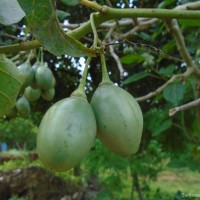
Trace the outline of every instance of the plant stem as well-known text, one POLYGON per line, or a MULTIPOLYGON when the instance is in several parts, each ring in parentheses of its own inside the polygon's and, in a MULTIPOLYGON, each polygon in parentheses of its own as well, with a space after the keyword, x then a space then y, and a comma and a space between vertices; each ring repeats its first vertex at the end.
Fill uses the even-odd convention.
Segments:
POLYGON ((132 175, 134 180, 134 184, 135 188, 138 193, 139 200, 144 200, 143 197, 142 191, 140 186, 138 177, 137 173, 133 173, 133 175, 132 175))
POLYGON ((86 80, 87 80, 88 67, 91 60, 91 57, 88 57, 86 63, 83 73, 80 83, 78 87, 79 90, 85 91, 86 80))
POLYGON ((95 20, 94 19, 95 15, 93 12, 90 16, 91 25, 94 36, 93 48, 96 49, 97 48, 98 36, 97 31, 95 25, 95 20))
POLYGON ((41 47, 41 44, 36 40, 31 40, 33 41, 18 43, 20 44, 16 44, 4 46, 0 46, 0 54, 5 53, 9 53, 23 51, 27 51, 33 49, 35 49, 41 47))
POLYGON ((108 73, 106 65, 104 53, 102 53, 100 54, 102 69, 102 80, 100 84, 101 85, 109 85, 114 83, 110 80, 108 73))
POLYGON ((94 2, 87 0, 80 0, 80 4, 84 5, 93 9, 97 11, 101 11, 102 7, 102 6, 96 3, 96 1, 92 1, 94 2))
POLYGON ((87 77, 88 67, 91 60, 91 57, 88 57, 86 63, 83 73, 81 80, 78 87, 70 96, 73 97, 71 96, 80 97, 86 99, 87 99, 86 95, 85 94, 85 88, 87 77))
POLYGON ((179 112, 189 109, 193 107, 199 107, 200 103, 200 98, 197 99, 186 104, 182 105, 178 107, 173 108, 169 110, 169 115, 170 117, 174 115, 179 112))

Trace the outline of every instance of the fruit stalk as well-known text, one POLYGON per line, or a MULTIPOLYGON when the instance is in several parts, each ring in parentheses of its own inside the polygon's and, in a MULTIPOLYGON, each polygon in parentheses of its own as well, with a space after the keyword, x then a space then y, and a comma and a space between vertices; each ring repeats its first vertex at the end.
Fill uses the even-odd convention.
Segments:
POLYGON ((100 84, 101 85, 109 85, 114 83, 110 80, 108 73, 105 60, 105 57, 103 53, 100 54, 102 69, 102 80, 100 84))
POLYGON ((86 95, 85 94, 85 87, 87 78, 88 68, 89 64, 91 60, 91 57, 88 57, 86 63, 83 73, 83 74, 78 87, 71 95, 71 96, 75 96, 80 97, 87 99, 86 95))

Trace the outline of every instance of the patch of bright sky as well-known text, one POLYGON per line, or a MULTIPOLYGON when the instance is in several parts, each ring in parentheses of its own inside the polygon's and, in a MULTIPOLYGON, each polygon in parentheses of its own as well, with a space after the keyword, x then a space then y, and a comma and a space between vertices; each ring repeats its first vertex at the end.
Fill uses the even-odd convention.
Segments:
MULTIPOLYGON (((136 0, 129 0, 129 7, 131 8, 136 6, 134 4, 138 1, 136 0)), ((119 2, 121 3, 117 3, 117 6, 121 6, 119 7, 123 8, 125 7, 125 3, 119 2)))
MULTIPOLYGON (((63 23, 64 27, 65 26, 69 24, 69 21, 65 19, 63 23)), ((62 29, 65 31, 69 30, 65 27, 62 29)))

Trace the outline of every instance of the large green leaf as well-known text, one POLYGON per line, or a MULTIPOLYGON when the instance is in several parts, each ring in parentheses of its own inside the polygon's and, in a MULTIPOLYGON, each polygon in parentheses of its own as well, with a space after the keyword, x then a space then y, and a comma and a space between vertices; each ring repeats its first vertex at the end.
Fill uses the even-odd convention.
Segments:
POLYGON ((144 71, 137 73, 132 75, 126 79, 122 82, 122 85, 131 84, 129 83, 135 82, 148 76, 149 76, 149 73, 148 73, 144 71))
POLYGON ((76 57, 87 56, 94 56, 95 54, 96 53, 92 50, 86 47, 78 41, 66 34, 60 26, 56 15, 55 0, 18 0, 19 3, 26 14, 27 20, 33 34, 42 45, 50 52, 55 55, 59 56, 65 54, 76 57))
POLYGON ((163 94, 164 98, 174 106, 178 106, 180 102, 181 102, 184 97, 185 87, 182 83, 178 82, 175 82, 171 84, 163 91, 163 94))
POLYGON ((22 10, 17 1, 18 0, 0 0, 0 23, 6 25, 10 25, 19 22, 25 15, 24 11, 22 10))
POLYGON ((16 65, 8 59, 3 55, 0 55, 0 116, 4 115, 5 114, 15 105, 16 99, 22 85, 23 79, 16 65))

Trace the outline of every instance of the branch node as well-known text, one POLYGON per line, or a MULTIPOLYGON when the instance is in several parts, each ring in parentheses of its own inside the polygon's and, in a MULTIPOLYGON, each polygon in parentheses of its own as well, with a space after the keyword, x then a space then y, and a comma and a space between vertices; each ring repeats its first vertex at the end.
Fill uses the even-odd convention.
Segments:
POLYGON ((108 6, 104 5, 103 5, 101 9, 102 14, 103 13, 106 13, 108 10, 108 6))

